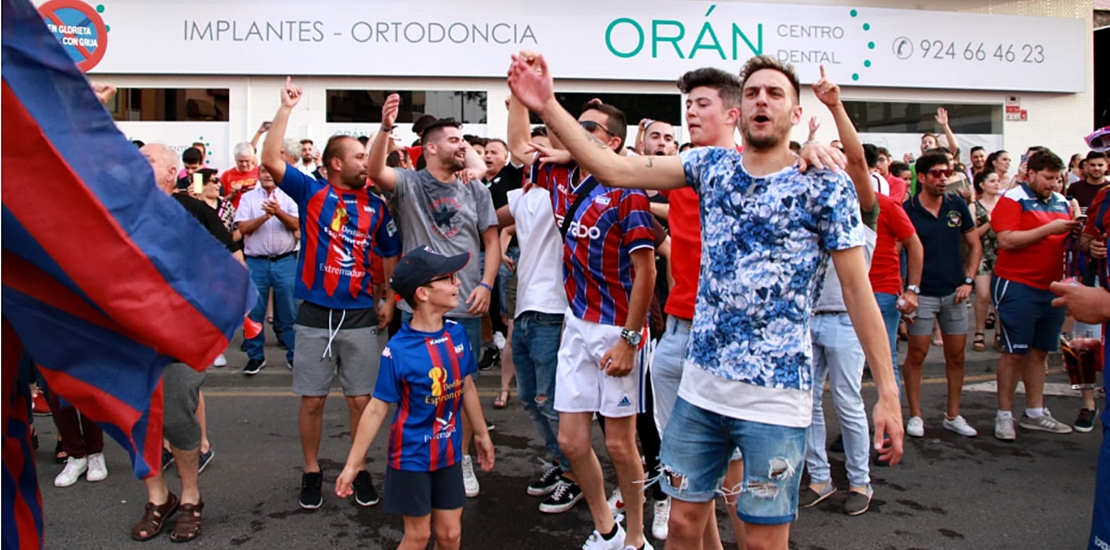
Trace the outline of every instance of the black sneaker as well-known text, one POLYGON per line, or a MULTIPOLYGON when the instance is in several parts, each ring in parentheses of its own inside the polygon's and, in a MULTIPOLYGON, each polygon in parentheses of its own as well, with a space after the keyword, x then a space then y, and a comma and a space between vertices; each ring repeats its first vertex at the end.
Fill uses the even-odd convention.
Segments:
POLYGON ((162 450, 162 470, 165 471, 168 467, 168 466, 174 462, 174 457, 171 451, 163 447, 162 450))
POLYGON ((214 450, 210 447, 209 451, 205 452, 199 454, 198 465, 198 475, 203 472, 214 456, 214 450))
POLYGON ((1079 411, 1078 417, 1073 425, 1075 431, 1083 433, 1091 432, 1094 426, 1094 422, 1100 412, 1096 404, 1094 410, 1083 408, 1079 411))
POLYGON ((253 375, 258 373, 262 368, 266 366, 266 362, 265 359, 250 359, 247 363, 242 372, 246 375, 253 375))
POLYGON ((483 346, 483 353, 481 359, 478 364, 478 368, 480 371, 484 371, 492 369, 495 363, 498 363, 500 358, 500 351, 496 346, 491 343, 483 346))
POLYGON ((528 486, 527 490, 527 494, 531 496, 545 496, 551 494, 556 488, 562 477, 562 469, 557 465, 553 464, 549 464, 544 470, 539 478, 528 486))
POLYGON ((322 492, 322 472, 306 472, 302 474, 302 485, 299 500, 299 505, 305 509, 316 509, 320 507, 323 501, 322 492))
POLYGON ((540 504, 539 509, 541 512, 553 514, 566 512, 572 508, 577 502, 583 498, 583 494, 579 486, 574 482, 564 477, 560 476, 560 480, 550 495, 540 504))
POLYGON ((364 470, 358 473, 353 483, 356 504, 365 507, 375 506, 379 501, 379 497, 372 483, 369 473, 364 470))
POLYGON ((839 435, 832 443, 829 447, 829 452, 840 453, 844 453, 844 449, 843 436, 839 435))

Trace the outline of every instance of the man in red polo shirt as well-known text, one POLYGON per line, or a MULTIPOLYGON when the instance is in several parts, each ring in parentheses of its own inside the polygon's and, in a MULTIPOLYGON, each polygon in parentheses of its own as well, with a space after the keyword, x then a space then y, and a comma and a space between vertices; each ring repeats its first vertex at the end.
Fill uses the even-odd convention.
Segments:
POLYGON ((1071 427, 1053 418, 1044 406, 1045 360, 1047 352, 1057 350, 1058 336, 1065 317, 1065 309, 1051 306, 1054 295, 1049 289, 1051 283, 1062 279, 1064 246, 1067 235, 1078 228, 1078 222, 1073 220, 1067 200, 1053 189, 1065 166, 1059 157, 1046 149, 1034 153, 1027 159, 1025 180, 1005 193, 992 212, 991 224, 998 237, 999 250, 991 285, 992 298, 1001 324, 1003 349, 997 370, 998 410, 995 422, 995 438, 1009 442, 1016 438, 1012 413, 1013 400, 1018 379, 1024 380, 1026 395, 1025 413, 1018 423, 1022 428, 1055 433, 1071 433, 1071 427))

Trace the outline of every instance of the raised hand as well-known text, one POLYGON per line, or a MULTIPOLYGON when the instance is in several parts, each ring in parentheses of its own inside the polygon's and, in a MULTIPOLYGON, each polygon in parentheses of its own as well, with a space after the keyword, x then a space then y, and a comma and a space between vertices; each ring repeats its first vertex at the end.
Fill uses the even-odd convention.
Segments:
POLYGON ((115 86, 111 84, 98 82, 92 82, 91 84, 94 92, 97 98, 101 103, 106 105, 116 94, 117 90, 115 86))
POLYGON ((831 107, 840 103, 840 89, 838 85, 828 80, 826 76, 825 68, 822 64, 820 67, 820 80, 812 85, 813 91, 816 97, 825 105, 831 107))
POLYGON ((813 139, 821 125, 818 121, 816 116, 811 116, 809 123, 809 135, 810 139, 813 139))
POLYGON ((542 112, 546 103, 554 97, 553 86, 553 81, 543 56, 523 51, 519 54, 513 54, 511 64, 508 73, 508 83, 513 94, 530 110, 537 113, 542 112))
POLYGON ((382 107, 381 124, 383 129, 387 128, 391 129, 395 123, 398 115, 400 102, 400 96, 397 94, 391 94, 386 100, 382 107))
POLYGON ((283 107, 294 108, 298 103, 303 94, 303 88, 293 85, 290 77, 287 76, 286 82, 281 91, 281 102, 283 107))
POLYGON ((949 119, 947 110, 942 107, 937 109, 937 112, 935 116, 936 121, 941 127, 946 128, 949 126, 949 119))

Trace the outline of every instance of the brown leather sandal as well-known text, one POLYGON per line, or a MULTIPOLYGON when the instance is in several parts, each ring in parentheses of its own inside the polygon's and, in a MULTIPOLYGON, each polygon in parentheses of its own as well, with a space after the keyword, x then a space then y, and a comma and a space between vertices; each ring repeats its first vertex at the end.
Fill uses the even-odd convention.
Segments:
POLYGON ((174 528, 170 536, 172 542, 187 542, 191 541, 199 536, 201 532, 201 520, 204 503, 202 501, 196 504, 186 503, 180 505, 178 517, 174 528))
POLYGON ((145 507, 145 511, 141 519, 131 528, 131 537, 137 541, 145 541, 153 538, 160 534, 164 526, 166 519, 177 511, 179 507, 179 500, 176 495, 170 492, 166 502, 160 506, 150 502, 146 503, 145 507))

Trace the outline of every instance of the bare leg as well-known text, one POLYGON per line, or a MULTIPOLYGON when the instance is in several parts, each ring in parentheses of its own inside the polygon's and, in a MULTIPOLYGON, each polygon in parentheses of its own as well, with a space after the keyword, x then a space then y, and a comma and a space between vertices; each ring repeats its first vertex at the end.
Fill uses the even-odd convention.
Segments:
POLYGON ((602 469, 590 442, 590 435, 592 428, 592 413, 559 413, 560 417, 558 439, 560 447, 569 462, 591 512, 595 529, 602 533, 608 533, 614 528, 615 521, 608 507, 606 499, 602 469))
POLYGON ((1044 366, 1047 354, 1045 350, 1032 348, 1024 359, 1025 363, 1022 367, 1022 376, 1025 387, 1026 397, 1025 408, 1044 408, 1044 388, 1046 377, 1044 366))
POLYGON ((435 550, 458 550, 460 546, 461 536, 461 522, 462 508, 451 510, 439 510, 433 509, 432 514, 433 521, 432 522, 435 540, 435 550))
POLYGON ((964 373, 965 351, 967 334, 944 335, 944 352, 946 364, 947 393, 946 414, 949 419, 953 419, 960 414, 961 395, 964 379, 964 373))
POLYGON ((999 359, 996 376, 997 384, 997 393, 998 411, 1012 411, 1017 382, 1021 375, 1024 356, 1002 352, 999 359))
POLYGON ((195 414, 201 429, 201 438, 200 451, 202 454, 209 451, 211 446, 208 436, 206 417, 206 408, 204 395, 202 391, 198 391, 198 406, 195 414))
POLYGON ((326 397, 302 397, 298 420, 301 442, 305 463, 304 471, 307 473, 320 472, 320 467, 318 461, 318 456, 322 433, 322 418, 326 397))
POLYGON ((666 543, 667 550, 703 550, 703 539, 709 536, 707 531, 710 518, 715 515, 715 505, 713 501, 702 503, 683 501, 672 497, 671 512, 668 525, 668 537, 666 543))
POLYGON ((920 403, 921 379, 922 366, 929 349, 931 336, 916 336, 910 335, 907 354, 903 369, 903 373, 906 395, 910 411, 910 416, 922 417, 920 403))
POLYGON ((1096 406, 1094 398, 1094 390, 1090 389, 1082 389, 1081 392, 1082 408, 1090 410, 1095 410, 1096 406))
POLYGON ((618 483, 625 501, 625 508, 624 512, 627 522, 625 545, 639 548, 643 543, 643 499, 639 497, 643 489, 644 476, 643 467, 636 444, 635 415, 618 418, 606 418, 606 432, 605 437, 607 450, 617 475, 618 483))
POLYGON ((745 524, 747 537, 748 548, 751 550, 787 550, 789 545, 789 536, 790 524, 774 525, 767 525, 745 524))
POLYGON ((426 550, 430 537, 430 529, 431 515, 417 517, 403 516, 404 528, 403 538, 397 550, 426 550))
MULTIPOLYGON (((739 518, 737 514, 736 503, 736 495, 724 498, 739 550, 746 550, 747 546, 745 525, 739 518)), ((743 480, 744 470, 744 464, 742 459, 730 462, 723 485, 728 488, 739 487, 743 480)), ((716 520, 715 516, 711 518, 711 522, 716 529, 716 520)), ((716 536, 719 544, 719 532, 716 536)))
POLYGON ((501 353, 501 381, 500 390, 505 391, 510 389, 512 381, 515 375, 515 368, 512 356, 512 337, 514 321, 510 319, 506 322, 508 333, 505 346, 501 353))
POLYGON ((188 450, 179 449, 171 445, 171 449, 173 453, 175 461, 174 463, 181 481, 181 503, 188 503, 195 504, 200 502, 200 496, 198 478, 199 448, 188 450))

